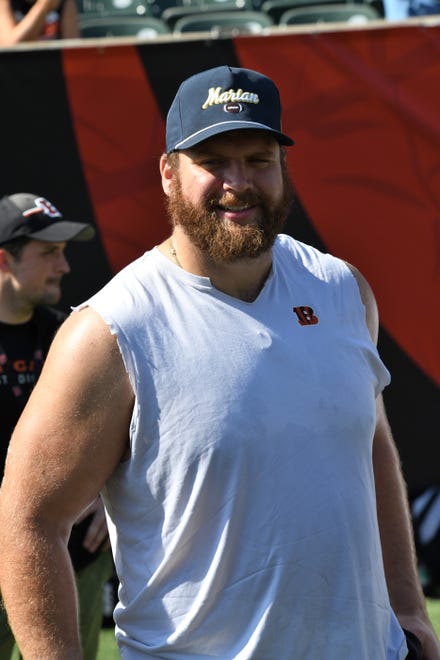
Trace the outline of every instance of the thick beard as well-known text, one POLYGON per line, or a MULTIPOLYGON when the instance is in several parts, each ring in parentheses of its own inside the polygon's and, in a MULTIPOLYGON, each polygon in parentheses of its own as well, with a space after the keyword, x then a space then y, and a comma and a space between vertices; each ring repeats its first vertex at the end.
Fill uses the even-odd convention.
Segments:
POLYGON ((225 194, 221 200, 213 199, 203 199, 196 207, 184 198, 178 170, 176 168, 173 188, 166 202, 171 224, 181 226, 193 244, 217 263, 232 262, 242 258, 256 258, 271 248, 278 234, 282 229, 293 199, 293 187, 288 174, 286 165, 282 162, 283 192, 281 199, 275 204, 266 194, 248 193, 244 195, 225 194), (246 204, 259 207, 259 226, 242 226, 221 222, 215 212, 219 202, 223 204, 246 204))

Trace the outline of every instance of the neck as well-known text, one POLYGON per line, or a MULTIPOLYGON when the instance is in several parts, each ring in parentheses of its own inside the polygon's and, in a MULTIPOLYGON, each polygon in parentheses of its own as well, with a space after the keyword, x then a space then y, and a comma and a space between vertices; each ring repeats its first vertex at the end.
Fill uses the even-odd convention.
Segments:
POLYGON ((235 298, 248 302, 254 301, 261 290, 270 272, 272 264, 272 255, 271 251, 266 252, 256 258, 245 258, 232 262, 218 264, 193 245, 185 234, 180 228, 176 227, 172 236, 159 246, 160 251, 177 266, 195 275, 209 278, 212 284, 219 290, 235 298))
POLYGON ((0 287, 0 321, 4 323, 13 324, 18 324, 25 323, 31 319, 35 308, 27 301, 22 300, 19 296, 15 295, 13 291, 8 286, 0 287))

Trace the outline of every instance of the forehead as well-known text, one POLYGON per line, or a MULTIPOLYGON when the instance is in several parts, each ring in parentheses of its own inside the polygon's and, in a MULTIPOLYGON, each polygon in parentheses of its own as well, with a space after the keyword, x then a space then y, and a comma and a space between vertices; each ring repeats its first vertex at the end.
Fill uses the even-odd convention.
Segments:
POLYGON ((217 153, 232 156, 250 152, 265 152, 275 154, 280 152, 280 146, 277 140, 269 133, 262 130, 238 130, 226 132, 208 139, 193 147, 181 152, 191 157, 198 154, 209 153, 217 153))
POLYGON ((23 251, 32 254, 39 254, 48 251, 52 251, 61 250, 65 248, 66 243, 62 242, 56 242, 44 241, 36 239, 31 239, 24 247, 23 251))

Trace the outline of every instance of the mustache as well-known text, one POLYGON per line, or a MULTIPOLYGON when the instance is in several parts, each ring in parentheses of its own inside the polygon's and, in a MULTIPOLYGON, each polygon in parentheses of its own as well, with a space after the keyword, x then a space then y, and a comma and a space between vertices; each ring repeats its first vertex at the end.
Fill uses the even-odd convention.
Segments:
POLYGON ((250 192, 242 194, 226 193, 219 198, 207 198, 204 202, 205 208, 211 211, 219 207, 236 206, 258 206, 264 201, 260 195, 256 193, 248 193, 250 192))

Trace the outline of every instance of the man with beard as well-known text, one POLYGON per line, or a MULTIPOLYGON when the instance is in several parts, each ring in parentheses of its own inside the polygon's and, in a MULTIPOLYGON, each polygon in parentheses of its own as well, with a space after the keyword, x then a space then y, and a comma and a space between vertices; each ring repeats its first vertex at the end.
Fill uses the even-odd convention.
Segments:
POLYGON ((7 609, 25 658, 80 659, 73 583, 56 579, 69 565, 65 539, 71 520, 102 489, 120 587, 115 614, 117 640, 124 660, 219 658, 283 660, 401 660, 409 653, 403 627, 416 647, 420 638, 425 659, 440 660, 440 646, 427 616, 416 569, 405 491, 380 392, 390 379, 375 347, 379 322, 372 292, 362 275, 342 261, 279 233, 292 196, 284 161, 284 147, 293 143, 281 130, 279 94, 273 82, 258 72, 222 66, 192 76, 180 86, 167 117, 167 147, 159 165, 173 230, 170 238, 128 266, 66 321, 53 344, 44 372, 13 437, 0 499, 0 575, 7 609), (40 593, 53 607, 36 623, 40 593), (62 365, 67 375, 62 385, 57 377, 62 365), (39 567, 30 577, 29 565, 39 567))

